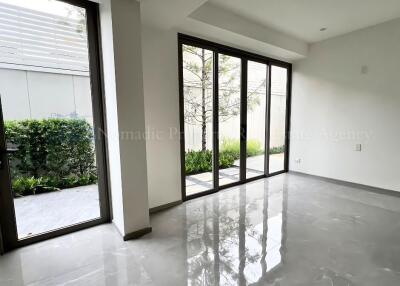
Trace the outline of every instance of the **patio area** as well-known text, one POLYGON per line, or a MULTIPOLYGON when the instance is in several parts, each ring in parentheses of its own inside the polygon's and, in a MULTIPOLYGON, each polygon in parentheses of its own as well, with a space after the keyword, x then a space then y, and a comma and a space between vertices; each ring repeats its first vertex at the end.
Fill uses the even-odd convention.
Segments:
POLYGON ((55 192, 28 196, 14 199, 17 222, 18 236, 21 239, 53 230, 95 219, 100 217, 99 198, 98 185, 90 185, 81 187, 66 189, 55 192))
MULTIPOLYGON (((213 188, 213 177, 212 172, 207 172, 194 175, 186 176, 186 195, 191 195, 203 192, 209 190, 213 188)), ((239 181, 240 172, 239 165, 239 160, 237 160, 233 167, 219 170, 219 182, 220 186, 226 185, 232 183, 239 181)), ((247 158, 246 178, 250 178, 258 176, 263 175, 264 165, 264 156, 262 155, 247 158)), ((283 169, 284 163, 284 153, 279 154, 275 154, 270 156, 270 171, 271 173, 279 171, 283 169)))

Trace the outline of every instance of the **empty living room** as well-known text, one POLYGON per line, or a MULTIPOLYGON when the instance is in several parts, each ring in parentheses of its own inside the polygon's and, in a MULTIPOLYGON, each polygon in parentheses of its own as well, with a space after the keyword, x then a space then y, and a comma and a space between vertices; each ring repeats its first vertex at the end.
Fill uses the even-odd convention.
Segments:
POLYGON ((232 285, 311 286, 400 286, 400 152, 396 150, 400 142, 400 0, 0 0, 0 286, 45 285, 93 285, 228 286, 232 285))

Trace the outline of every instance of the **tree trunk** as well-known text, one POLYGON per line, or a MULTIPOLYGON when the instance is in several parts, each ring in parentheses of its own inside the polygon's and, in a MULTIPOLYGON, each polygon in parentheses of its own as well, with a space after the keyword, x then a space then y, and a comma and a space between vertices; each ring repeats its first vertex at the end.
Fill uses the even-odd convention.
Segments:
POLYGON ((206 135, 207 137, 206 126, 206 118, 207 120, 206 113, 206 84, 205 79, 206 81, 205 60, 205 52, 203 48, 202 50, 202 84, 201 82, 202 90, 202 151, 206 151, 207 145, 207 140, 206 135))

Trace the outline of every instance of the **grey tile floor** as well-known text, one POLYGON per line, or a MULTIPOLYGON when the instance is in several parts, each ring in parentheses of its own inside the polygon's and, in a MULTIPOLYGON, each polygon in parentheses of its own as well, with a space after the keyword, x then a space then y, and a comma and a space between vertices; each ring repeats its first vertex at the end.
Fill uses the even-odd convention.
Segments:
POLYGON ((190 201, 151 217, 153 232, 137 240, 123 242, 121 237, 112 225, 103 225, 16 250, 0 257, 0 285, 174 285, 232 285, 319 286, 331 285, 338 286, 400 286, 400 198, 370 192, 293 174, 283 174, 219 192, 215 194, 190 201))
POLYGON ((14 199, 14 204, 15 208, 18 234, 19 238, 24 238, 79 223, 95 219, 100 217, 99 193, 97 185, 91 185, 62 190, 55 192, 29 196, 14 199))

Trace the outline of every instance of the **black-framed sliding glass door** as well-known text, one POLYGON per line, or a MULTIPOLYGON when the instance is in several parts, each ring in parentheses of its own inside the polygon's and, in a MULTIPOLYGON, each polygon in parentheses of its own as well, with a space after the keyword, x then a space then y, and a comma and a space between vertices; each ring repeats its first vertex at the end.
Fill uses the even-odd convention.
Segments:
POLYGON ((182 196, 184 200, 215 192, 222 189, 287 171, 290 98, 290 64, 185 35, 178 34, 179 59, 181 142, 182 196), (279 90, 279 101, 275 91, 279 90))
POLYGON ((8 1, 0 0, 0 11, 6 18, 0 19, 0 31, 7 17, 9 29, 0 35, 3 48, 0 53, 0 221, 3 249, 7 250, 64 234, 109 221, 109 207, 107 189, 106 155, 102 98, 100 75, 100 60, 98 40, 98 5, 92 2, 75 0, 36 1, 34 6, 30 3, 10 5, 8 1))

